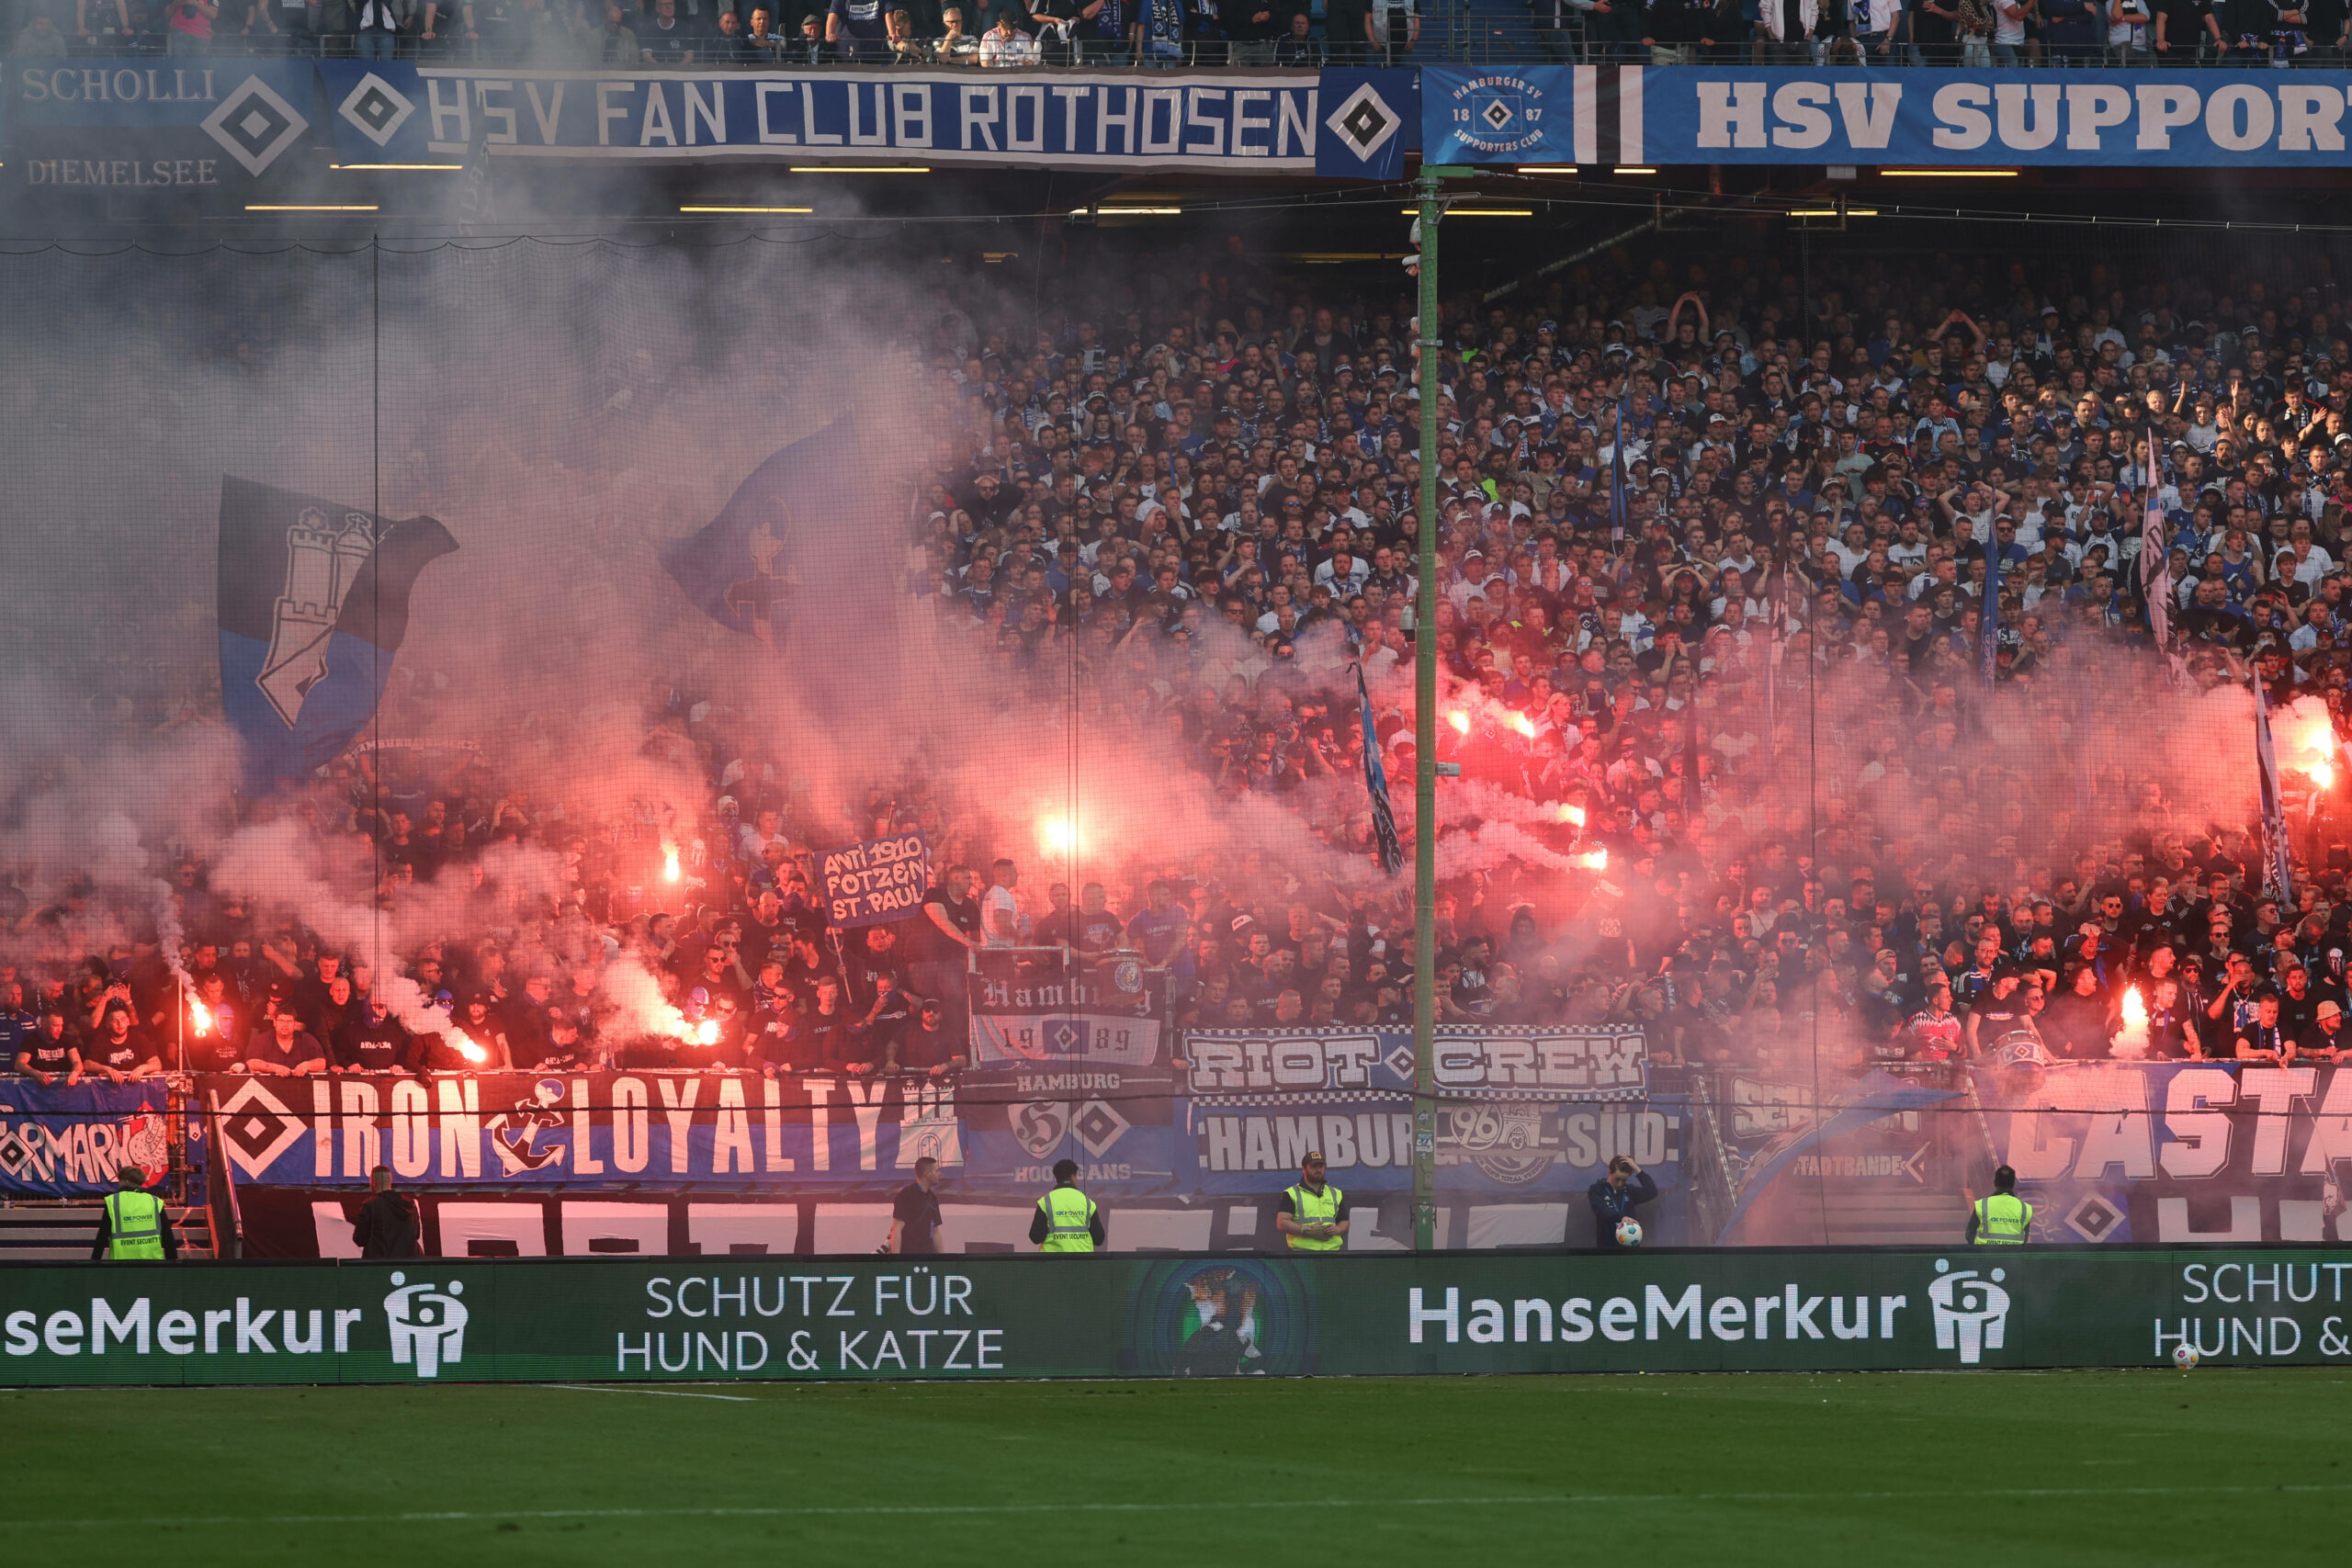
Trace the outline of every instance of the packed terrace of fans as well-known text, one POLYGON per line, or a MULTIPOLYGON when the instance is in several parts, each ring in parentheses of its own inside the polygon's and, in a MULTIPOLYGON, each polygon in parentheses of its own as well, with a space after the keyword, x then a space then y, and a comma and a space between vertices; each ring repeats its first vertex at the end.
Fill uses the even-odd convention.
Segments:
MULTIPOLYGON (((431 884, 457 893, 447 937, 396 954, 431 1014, 386 1010, 379 977, 292 915, 213 890, 201 855, 155 843, 169 897, 130 898, 49 863, 0 874, 0 1043, 19 1071, 79 1079, 191 1067, 288 1074, 620 1065, 940 1073, 963 1066, 967 958, 1053 966, 1120 952, 1168 969, 1177 1023, 1307 1028, 1411 1021, 1411 626, 1423 604, 1442 659, 1441 801, 1438 1021, 1448 1025, 1640 1024, 1657 1062, 1938 1062, 2003 1051, 2105 1057, 2135 987, 2154 1056, 2334 1059, 2350 931, 2344 857, 2301 833, 2287 907, 2265 897, 2245 727, 2198 732, 2241 786, 2225 812, 2167 795, 2134 746, 2258 676, 2273 704, 2342 712, 2351 367, 2330 273, 2143 276, 2103 264, 1962 259, 1705 265, 1620 254, 1504 299, 1444 312, 1436 582, 1416 581, 1419 407, 1406 301, 1319 290, 1267 268, 1235 240, 1045 297, 973 284, 914 326, 940 438, 936 481, 910 519, 920 604, 950 643, 1071 725, 1148 735, 1206 799, 1287 803, 1321 838, 1288 854, 1125 837, 1058 886, 1033 826, 978 814, 943 781, 876 777, 863 799, 815 802, 786 787, 787 738, 738 732, 694 691, 662 686, 642 704, 642 753, 699 773, 701 799, 604 817, 515 788, 495 750, 356 750, 296 799, 245 803, 246 822, 296 818, 388 901, 431 884), (939 883, 922 914, 868 931, 828 931, 815 856, 850 839, 922 829, 939 883), (1357 667, 1406 834, 1407 874, 1382 874, 1363 782, 1357 667), (562 888, 511 918, 466 918, 516 844, 558 857, 562 888), (2170 537, 2170 656, 2151 646, 2136 558, 2150 486, 2170 537), (648 1033, 619 970, 651 972, 690 1028, 648 1033), (1979 609, 1991 553, 2003 562, 1989 686, 1979 609), (182 1014, 169 934, 199 1008, 182 1014)), ((211 698, 146 689, 114 709, 124 735, 205 720, 211 698)), ((405 669, 384 709, 393 735, 431 706, 432 672, 405 669)))

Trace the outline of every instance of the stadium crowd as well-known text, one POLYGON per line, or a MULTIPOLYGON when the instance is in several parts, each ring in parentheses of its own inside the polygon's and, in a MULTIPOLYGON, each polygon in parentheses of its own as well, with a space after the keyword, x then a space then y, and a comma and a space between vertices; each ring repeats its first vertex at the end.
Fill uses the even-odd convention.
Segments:
POLYGON ((2101 66, 2342 66, 2352 15, 2344 0, 1532 0, 1524 17, 1406 0, 15 0, 0 6, 0 33, 14 56, 291 52, 387 59, 525 61, 548 66, 939 64, 987 67, 1181 62, 1261 67, 1455 60, 1582 60, 1655 63, 1871 64, 1999 69, 2101 66))
MULTIPOLYGON (((372 973, 296 916, 212 890, 205 860, 178 846, 161 902, 16 865, 0 875, 0 1060, 51 1079, 198 1067, 282 1074, 628 1065, 939 1073, 963 1066, 967 964, 1053 968, 1132 955, 1166 971, 1178 1024, 1401 1025, 1411 1019, 1411 878, 1382 875, 1364 784, 1355 669, 1366 673, 1385 773, 1410 803, 1412 628, 1438 639, 1445 714, 1438 924, 1441 1022, 1640 1025, 1656 1061, 1866 1063, 2110 1053, 2128 987, 2146 1000, 2150 1055, 2335 1060, 2352 922, 2342 849, 2299 833, 2292 899, 2268 897, 2249 798, 2251 724, 2209 717, 2248 676, 2339 730, 2348 660, 2352 362, 2325 257, 2261 274, 2130 277, 2108 264, 1928 256, 1835 265, 1616 257, 1443 317, 1437 580, 1417 581, 1418 395, 1402 305, 1316 291, 1262 267, 1238 242, 1087 275, 1051 297, 944 290, 915 346, 931 368, 940 471, 911 521, 925 614, 1038 713, 1128 736, 1206 801, 1290 810, 1295 848, 1128 840, 1098 849, 1078 887, 1022 878, 1034 825, 1003 819, 961 779, 880 779, 844 809, 788 789, 785 738, 738 732, 694 692, 663 687, 644 700, 642 752, 700 776, 700 799, 608 814, 525 793, 492 751, 361 749, 332 763, 305 800, 250 807, 356 852, 383 902, 444 887, 448 931, 397 955, 433 1012, 404 1023, 372 973), (922 830, 938 874, 916 916, 848 933, 829 929, 817 857, 846 841, 922 830), (2237 784, 2216 809, 2149 761, 2148 708, 2237 784), (2169 539, 2171 648, 2152 648, 2136 561, 2151 488, 2169 539), (561 869, 517 914, 498 884, 526 847, 561 869), (654 1031, 624 981, 642 973, 688 1027, 654 1031), (1992 557, 2001 561, 1992 681, 1981 660, 1981 602, 1992 557), (119 940, 76 947, 113 902, 119 940), (183 1018, 175 958, 201 1010, 183 1018)), ((386 700, 390 733, 420 718, 433 682, 413 670, 386 700)), ((124 705, 131 729, 186 721, 186 696, 124 705)))
POLYGON ((1328 16, 1298 0, 13 0, 0 9, 16 56, 112 53, 288 52, 432 61, 530 59, 537 63, 582 66, 695 65, 934 64, 989 67, 1152 62, 1308 67, 1337 60, 1403 57, 1419 39, 1419 19, 1411 0, 1335 0, 1328 16))

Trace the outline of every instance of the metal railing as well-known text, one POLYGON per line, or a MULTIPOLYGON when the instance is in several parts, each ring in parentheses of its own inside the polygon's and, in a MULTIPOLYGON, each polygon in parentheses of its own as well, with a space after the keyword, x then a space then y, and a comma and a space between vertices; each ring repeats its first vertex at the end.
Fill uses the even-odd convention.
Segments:
POLYGON ((1685 1147, 1685 1168, 1693 1190, 1690 1234, 1710 1238, 1720 1236, 1736 1207, 1736 1184, 1731 1168, 1730 1157, 1721 1134, 1714 1096, 1707 1073, 1693 1074, 1690 1091, 1692 1136, 1685 1147))
MULTIPOLYGON (((699 34, 660 50, 614 51, 560 33, 521 41, 425 39, 412 34, 397 35, 386 58, 419 66, 488 66, 562 70, 786 70, 914 67, 959 70, 1148 69, 1252 69, 1310 70, 1328 64, 1413 66, 1467 59, 1463 40, 1450 28, 1411 48, 1388 51, 1363 44, 1338 47, 1315 37, 1306 49, 1282 49, 1278 43, 1193 39, 1141 57, 1125 42, 1104 39, 1046 40, 1035 62, 1012 66, 982 65, 976 52, 940 52, 937 39, 896 47, 876 41, 846 46, 782 39, 763 47, 747 39, 699 34)), ((89 38, 64 36, 61 52, 33 58, 172 60, 185 64, 222 58, 358 59, 355 34, 234 35, 209 40, 190 40, 180 35, 144 31, 89 38)))
MULTIPOLYGON (((2344 69, 2352 66, 2352 50, 2316 44, 2291 54, 2283 44, 2223 50, 2208 38, 2159 54, 2146 47, 2069 48, 1914 42, 1901 36, 1863 44, 1846 36, 1783 46, 1760 37, 1646 46, 1636 38, 1608 37, 1560 0, 1530 0, 1525 6, 1455 4, 1426 9, 1419 41, 1401 49, 1324 37, 1320 22, 1304 47, 1288 40, 1186 39, 1142 59, 1123 40, 1045 39, 1039 62, 1010 69, 1309 69, 1331 65, 1645 64, 1731 67, 1808 65, 1956 71, 2095 69, 2344 69)), ((982 69, 974 54, 941 55, 931 39, 900 49, 877 41, 841 46, 781 38, 765 46, 706 33, 630 55, 618 55, 597 35, 553 31, 530 39, 473 41, 402 33, 392 41, 392 59, 419 65, 589 70, 694 69, 704 72, 862 68, 982 69)), ((171 32, 141 31, 129 37, 59 35, 63 58, 355 58, 357 39, 352 34, 236 34, 201 41, 171 32)), ((18 38, 0 39, 0 51, 30 60, 18 38)))

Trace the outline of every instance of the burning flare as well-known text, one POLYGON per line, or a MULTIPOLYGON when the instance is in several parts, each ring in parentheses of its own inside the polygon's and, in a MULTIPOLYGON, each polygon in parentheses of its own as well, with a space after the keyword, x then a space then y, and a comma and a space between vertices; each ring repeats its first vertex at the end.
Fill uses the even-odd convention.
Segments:
POLYGON ((718 1022, 714 1020, 705 1019, 695 1027, 694 1036, 696 1043, 706 1046, 715 1044, 718 1038, 719 1030, 718 1022))
POLYGON ((488 1052, 463 1032, 453 1029, 449 1032, 449 1038, 461 1056, 469 1063, 476 1065, 485 1064, 489 1059, 488 1052))
POLYGON ((2335 730, 2334 716, 2321 699, 2306 695, 2273 710, 2273 732, 2280 766, 2304 773, 2320 791, 2332 789, 2335 774, 2334 761, 2340 744, 2335 730))
POLYGON ((1535 738, 1537 732, 1535 723, 1524 713, 1513 716, 1512 728, 1523 738, 1531 739, 1535 738))
POLYGON ((2135 986, 2127 988, 2121 999, 2120 1017, 2120 1027, 2111 1043, 2111 1054, 2116 1059, 2129 1061, 2145 1059, 2151 1043, 2148 1010, 2140 987, 2135 986))
POLYGON ((1587 814, 1583 807, 1571 804, 1564 803, 1559 807, 1558 818, 1561 822, 1581 828, 1587 825, 1587 814))
POLYGON ((1596 871, 1606 871, 1608 863, 1608 852, 1605 846, 1574 857, 1574 863, 1580 868, 1596 871))
POLYGON ((1446 714, 1445 720, 1459 735, 1466 736, 1470 727, 1470 721, 1467 713, 1458 710, 1446 714))
POLYGON ((1055 815, 1041 818, 1039 825, 1040 841, 1046 850, 1056 854, 1068 855, 1075 852, 1078 846, 1078 833, 1074 821, 1069 817, 1055 815))
POLYGON ((212 1013, 200 998, 191 998, 189 1002, 190 1017, 195 1033, 200 1037, 205 1035, 210 1031, 213 1021, 212 1013))
POLYGON ((679 850, 675 845, 664 844, 663 849, 663 880, 670 883, 677 883, 682 877, 679 850))

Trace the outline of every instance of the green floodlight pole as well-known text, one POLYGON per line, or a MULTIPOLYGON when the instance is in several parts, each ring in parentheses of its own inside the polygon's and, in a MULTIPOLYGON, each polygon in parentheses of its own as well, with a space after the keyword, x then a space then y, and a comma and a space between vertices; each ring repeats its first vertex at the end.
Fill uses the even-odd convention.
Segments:
POLYGON ((1416 795, 1413 1222, 1415 1250, 1425 1253, 1435 1249, 1434 1170, 1435 1115, 1434 1049, 1436 781, 1437 777, 1436 578, 1439 359, 1442 345, 1438 266, 1442 182, 1476 172, 1465 166, 1423 164, 1419 176, 1419 288, 1417 383, 1420 393, 1418 592, 1414 612, 1416 670, 1416 795))

